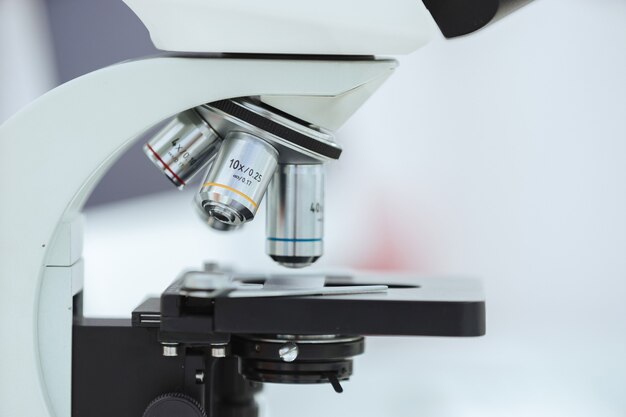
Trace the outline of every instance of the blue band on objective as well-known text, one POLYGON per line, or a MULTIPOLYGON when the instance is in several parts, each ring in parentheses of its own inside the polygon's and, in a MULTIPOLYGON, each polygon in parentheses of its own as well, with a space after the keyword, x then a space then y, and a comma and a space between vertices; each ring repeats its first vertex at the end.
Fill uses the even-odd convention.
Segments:
POLYGON ((270 241, 285 242, 318 242, 322 241, 322 238, 299 239, 282 238, 269 237, 266 239, 270 241))

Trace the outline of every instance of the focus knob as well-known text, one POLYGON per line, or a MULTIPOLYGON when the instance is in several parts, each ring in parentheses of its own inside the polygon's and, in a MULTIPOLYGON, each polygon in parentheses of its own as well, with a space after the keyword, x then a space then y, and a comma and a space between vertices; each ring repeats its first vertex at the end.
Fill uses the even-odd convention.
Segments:
POLYGON ((155 399, 149 404, 142 417, 208 417, 202 406, 194 399, 182 393, 168 393, 160 396, 155 399))

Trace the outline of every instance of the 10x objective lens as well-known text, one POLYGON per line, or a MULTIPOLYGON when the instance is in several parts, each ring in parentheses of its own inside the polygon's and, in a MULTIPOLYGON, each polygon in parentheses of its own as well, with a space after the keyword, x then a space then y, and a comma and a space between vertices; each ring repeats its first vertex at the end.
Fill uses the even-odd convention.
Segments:
POLYGON ((218 135, 209 125, 195 110, 191 109, 179 114, 169 123, 151 140, 144 147, 144 151, 151 161, 181 190, 191 178, 214 158, 220 145, 220 139, 218 135))
POLYGON ((231 225, 236 226, 253 219, 277 165, 278 153, 275 148, 263 140, 251 134, 235 131, 228 134, 225 138, 218 154, 205 179, 196 200, 199 206, 213 221, 208 224, 219 229, 224 225, 231 225))

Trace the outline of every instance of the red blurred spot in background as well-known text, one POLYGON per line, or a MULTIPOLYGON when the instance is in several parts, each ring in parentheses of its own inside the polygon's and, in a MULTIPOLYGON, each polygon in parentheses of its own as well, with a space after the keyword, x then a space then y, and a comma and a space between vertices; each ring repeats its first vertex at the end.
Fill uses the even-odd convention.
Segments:
MULTIPOLYGON (((353 267, 360 270, 404 271, 425 272, 428 268, 427 258, 419 237, 414 235, 414 227, 410 232, 401 221, 402 216, 394 215, 378 205, 369 205, 376 208, 376 213, 370 217, 370 221, 366 226, 370 231, 368 235, 368 242, 364 245, 364 249, 353 262, 353 267)), ((417 218, 411 221, 416 222, 417 218)))

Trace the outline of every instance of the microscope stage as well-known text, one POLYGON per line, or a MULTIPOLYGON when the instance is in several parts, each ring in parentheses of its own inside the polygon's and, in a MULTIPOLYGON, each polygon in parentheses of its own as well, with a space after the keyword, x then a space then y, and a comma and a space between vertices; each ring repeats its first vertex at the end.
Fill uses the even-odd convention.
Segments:
MULTIPOLYGON (((143 327, 160 327, 162 332, 177 332, 178 327, 185 327, 185 333, 206 333, 208 329, 215 334, 330 334, 440 336, 461 337, 480 336, 485 333, 485 304, 480 281, 468 279, 432 277, 426 278, 411 278, 404 276, 394 280, 379 276, 368 275, 359 277, 331 276, 326 278, 326 287, 343 287, 369 285, 386 285, 389 289, 380 292, 344 295, 298 296, 284 297, 238 297, 227 294, 205 298, 190 297, 182 288, 179 281, 174 282, 163 294, 160 301, 156 298, 147 300, 133 312, 133 325, 143 327)), ((234 279, 246 283, 263 283, 263 278, 244 277, 234 279)))

